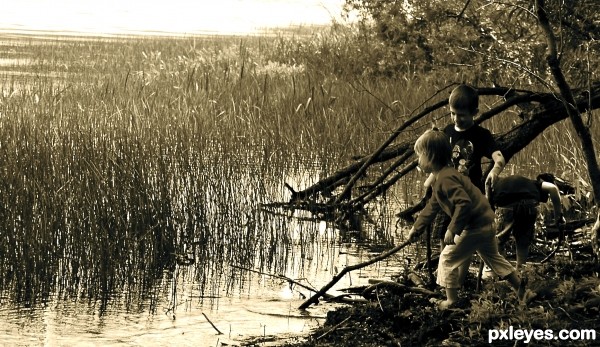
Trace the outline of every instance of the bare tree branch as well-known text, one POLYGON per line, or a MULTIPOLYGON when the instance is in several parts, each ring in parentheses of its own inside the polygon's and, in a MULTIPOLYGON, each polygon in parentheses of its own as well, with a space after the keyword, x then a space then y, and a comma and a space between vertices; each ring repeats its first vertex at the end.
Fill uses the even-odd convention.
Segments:
POLYGON ((328 290, 343 277, 347 273, 354 270, 362 268, 375 263, 388 257, 396 253, 407 246, 412 243, 410 241, 406 241, 401 244, 389 250, 374 257, 367 261, 349 266, 346 267, 336 275, 335 275, 331 281, 320 289, 316 294, 312 296, 301 305, 298 309, 307 309, 310 305, 318 302, 319 297, 325 295, 328 290))

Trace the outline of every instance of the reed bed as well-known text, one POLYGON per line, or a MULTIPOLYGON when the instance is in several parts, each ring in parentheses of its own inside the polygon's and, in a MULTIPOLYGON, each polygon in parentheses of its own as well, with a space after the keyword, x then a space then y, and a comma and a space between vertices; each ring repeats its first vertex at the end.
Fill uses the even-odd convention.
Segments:
MULTIPOLYGON (((288 199, 284 182, 301 189, 352 161, 351 156, 370 153, 390 135, 390 131, 447 81, 413 73, 400 79, 374 78, 356 72, 356 64, 344 64, 343 58, 352 58, 352 33, 330 31, 309 36, 117 38, 10 37, 0 42, 0 57, 28 63, 0 67, 1 88, 0 119, 0 223, 3 237, 0 242, 0 279, 4 294, 13 302, 31 305, 58 297, 98 300, 106 307, 115 298, 146 298, 162 291, 176 292, 176 285, 166 289, 164 278, 195 281, 200 298, 243 287, 248 275, 239 271, 240 267, 276 273, 301 273, 302 262, 323 253, 321 224, 299 222, 293 213, 275 215, 261 211, 260 204, 288 199)), ((551 130, 525 156, 539 158, 539 169, 556 170, 545 154, 550 145, 578 169, 581 161, 570 132, 551 130)), ((396 202, 409 200, 421 194, 418 174, 399 184, 396 202)), ((374 209, 381 218, 377 230, 393 229, 393 209, 383 201, 374 209)), ((403 139, 412 138, 430 124, 431 118, 409 131, 403 139)), ((432 116, 442 122, 444 113, 432 116)), ((327 235, 325 244, 336 242, 327 235)))

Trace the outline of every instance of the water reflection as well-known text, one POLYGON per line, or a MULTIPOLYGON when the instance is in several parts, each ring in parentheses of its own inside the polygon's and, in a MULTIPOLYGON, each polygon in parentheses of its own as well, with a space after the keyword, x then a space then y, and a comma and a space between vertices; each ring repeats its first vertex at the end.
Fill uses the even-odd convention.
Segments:
MULTIPOLYGON (((5 303, 0 311, 0 340, 2 344, 51 345, 104 345, 109 346, 132 345, 169 345, 198 346, 199 341, 207 342, 206 346, 218 346, 220 342, 235 343, 252 336, 264 336, 307 333, 313 328, 322 323, 327 311, 335 306, 330 304, 313 307, 307 312, 297 311, 298 307, 310 293, 306 290, 266 275, 248 275, 243 288, 237 288, 233 294, 221 291, 219 296, 199 298, 200 292, 196 283, 183 283, 183 275, 177 285, 177 292, 173 293, 172 279, 167 276, 142 298, 114 297, 110 300, 90 300, 62 299, 55 296, 48 298, 47 302, 31 308, 17 308, 5 303), (205 317, 209 319, 224 335, 218 335, 205 317)), ((320 265, 318 269, 306 267, 304 272, 298 272, 309 283, 318 287, 330 280, 332 267, 341 267, 356 260, 349 249, 343 251, 339 260, 323 259, 313 262, 320 265)), ((376 273, 362 272, 351 274, 338 283, 340 288, 367 283, 367 279, 376 273)))
MULTIPOLYGON (((197 341, 212 340, 209 345, 256 336, 306 332, 320 322, 331 305, 313 308, 307 313, 298 312, 297 308, 311 292, 268 274, 280 274, 318 289, 345 265, 365 259, 369 254, 352 244, 337 246, 337 231, 325 223, 297 220, 293 214, 288 217, 272 215, 264 211, 251 214, 249 208, 243 209, 235 200, 246 200, 262 181, 235 176, 236 185, 215 185, 226 190, 241 187, 242 191, 234 193, 212 192, 212 196, 226 197, 225 201, 212 201, 200 220, 196 220, 189 229, 168 228, 144 229, 143 233, 134 232, 135 238, 122 238, 114 218, 99 219, 99 230, 105 235, 95 236, 58 234, 58 238, 42 247, 44 254, 31 255, 27 245, 19 241, 12 244, 13 255, 22 254, 19 258, 3 257, 2 277, 5 284, 0 314, 1 329, 0 342, 9 344, 16 341, 33 345, 159 345, 173 343, 180 345, 197 345, 197 341), (77 237, 84 237, 85 252, 77 251, 77 237), (208 322, 203 312, 224 334, 218 335, 208 322), (11 268, 24 267, 24 274, 15 274, 11 268), (265 271, 262 275, 244 269, 265 271), (235 214, 236 209, 246 214, 235 214)), ((338 282, 340 287, 363 284, 369 276, 361 271, 338 282)), ((159 223, 150 219, 148 225, 159 223)))

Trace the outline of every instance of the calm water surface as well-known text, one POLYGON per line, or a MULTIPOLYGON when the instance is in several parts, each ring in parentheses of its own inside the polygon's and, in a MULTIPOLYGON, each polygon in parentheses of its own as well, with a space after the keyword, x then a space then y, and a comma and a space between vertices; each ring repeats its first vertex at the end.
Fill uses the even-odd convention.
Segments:
MULTIPOLYGON (((219 192, 220 185, 214 186, 216 199, 210 206, 220 211, 214 217, 232 231, 221 230, 218 238, 210 239, 211 244, 184 253, 195 260, 190 264, 176 262, 174 266, 156 264, 162 273, 157 276, 147 275, 153 268, 132 272, 127 265, 114 260, 114 268, 107 269, 109 278, 103 278, 103 267, 91 263, 74 274, 70 268, 73 263, 69 257, 80 257, 71 250, 60 256, 64 268, 50 269, 49 283, 30 284, 18 278, 11 283, 37 299, 15 300, 15 295, 4 287, 0 294, 0 346, 241 346, 250 339, 261 339, 261 346, 276 345, 284 337, 304 336, 324 321, 328 311, 335 308, 336 304, 322 303, 302 312, 298 308, 312 292, 281 278, 287 278, 318 290, 344 267, 364 261, 383 250, 368 250, 366 244, 343 240, 339 231, 331 228, 324 222, 305 221, 301 218, 278 217, 266 212, 268 217, 256 217, 258 235, 267 235, 279 232, 289 236, 278 243, 249 241, 258 248, 249 250, 242 243, 239 250, 226 241, 228 237, 237 245, 239 233, 245 233, 238 226, 245 212, 238 210, 240 201, 254 200, 251 191, 281 191, 284 183, 272 177, 245 181, 234 176, 231 183, 221 177, 223 189, 240 188, 219 192), (265 253, 263 247, 276 247, 271 270, 264 270, 265 253), (230 248, 230 258, 224 258, 218 247, 230 248), (257 266, 236 267, 248 259, 257 266), (275 187, 258 188, 273 179, 275 187), (74 281, 73 276, 81 277, 82 281, 74 281), (153 283, 150 287, 141 283, 153 283), (221 211, 221 206, 230 206, 221 211)), ((336 296, 344 288, 367 285, 370 278, 388 279, 402 271, 404 258, 400 255, 348 274, 328 292, 336 296)), ((136 265, 153 259, 150 250, 128 260, 136 265)), ((295 186, 307 186, 301 177, 285 176, 295 186)), ((3 266, 1 278, 10 278, 11 269, 3 266)), ((272 196, 265 201, 285 201, 272 196)), ((45 269, 45 264, 33 264, 35 268, 45 269)), ((74 263, 85 261, 88 255, 84 256, 74 263)))
MULTIPOLYGON (((306 290, 269 276, 255 274, 249 279, 244 288, 237 288, 233 294, 222 293, 221 297, 200 299, 194 283, 179 283, 174 294, 172 280, 166 279, 155 288, 154 297, 136 303, 135 307, 119 300, 110 301, 106 304, 53 297, 45 304, 30 308, 18 307, 14 305, 0 305, 0 345, 7 346, 210 346, 241 345, 249 339, 263 338, 263 346, 274 345, 283 338, 305 335, 324 321, 327 311, 336 308, 336 304, 321 304, 302 311, 297 309, 310 293, 306 290)), ((308 267, 303 277, 318 289, 332 279, 332 270, 367 259, 369 254, 352 245, 342 245, 320 259, 321 268, 308 267)), ((340 294, 336 289, 368 284, 368 278, 388 278, 397 273, 400 266, 397 258, 348 274, 329 293, 340 294)))

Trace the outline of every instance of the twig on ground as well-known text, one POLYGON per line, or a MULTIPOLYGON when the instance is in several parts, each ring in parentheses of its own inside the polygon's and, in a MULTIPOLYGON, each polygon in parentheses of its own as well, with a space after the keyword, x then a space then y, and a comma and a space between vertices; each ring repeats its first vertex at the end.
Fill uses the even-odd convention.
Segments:
MULTIPOLYGON (((557 305, 557 309, 561 310, 569 319, 576 323, 578 323, 578 321, 571 317, 571 316, 566 310, 561 307, 558 307, 557 305)), ((555 308, 551 306, 553 305, 548 304, 548 306, 552 309, 554 309, 555 308)))
POLYGON ((315 339, 318 340, 324 337, 330 333, 337 329, 348 321, 351 317, 352 316, 349 316, 339 323, 315 339))
POLYGON ((440 297, 442 293, 435 292, 424 288, 418 287, 412 287, 408 286, 392 281, 387 281, 383 280, 366 288, 363 292, 363 296, 367 296, 374 290, 378 288, 385 287, 397 290, 403 292, 410 292, 425 295, 427 296, 440 297))

